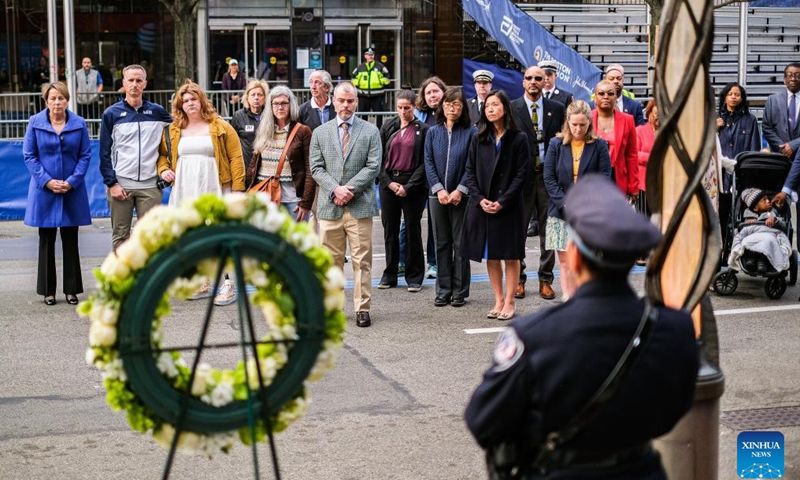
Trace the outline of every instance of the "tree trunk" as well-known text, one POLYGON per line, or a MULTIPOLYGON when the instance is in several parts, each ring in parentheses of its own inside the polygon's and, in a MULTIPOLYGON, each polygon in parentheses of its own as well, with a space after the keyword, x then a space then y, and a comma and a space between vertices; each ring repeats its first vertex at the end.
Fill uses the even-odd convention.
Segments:
POLYGON ((195 68, 196 17, 199 0, 160 0, 173 17, 175 57, 175 67, 174 76, 176 89, 188 79, 197 80, 195 68))

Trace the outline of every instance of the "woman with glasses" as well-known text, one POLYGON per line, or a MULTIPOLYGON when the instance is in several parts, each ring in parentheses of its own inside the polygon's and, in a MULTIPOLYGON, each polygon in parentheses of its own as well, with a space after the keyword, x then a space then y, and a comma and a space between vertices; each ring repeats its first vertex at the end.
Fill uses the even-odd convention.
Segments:
POLYGON ((609 81, 603 80, 595 86, 595 108, 592 112, 592 121, 598 135, 608 143, 612 167, 612 177, 622 192, 627 196, 630 203, 634 205, 638 202, 639 190, 638 143, 633 116, 616 110, 617 100, 616 86, 609 81))
POLYGON ((426 200, 427 181, 425 175, 423 151, 428 126, 414 117, 414 103, 417 97, 412 90, 400 90, 396 96, 396 108, 398 115, 383 124, 380 133, 383 149, 383 162, 378 177, 381 212, 386 253, 386 265, 378 289, 392 288, 397 285, 398 269, 400 261, 399 237, 400 232, 401 216, 405 219, 405 235, 406 255, 404 273, 409 292, 420 292, 425 272, 424 252, 421 235, 421 220, 426 200))
MULTIPOLYGON (((222 194, 233 191, 244 191, 245 183, 241 144, 235 130, 218 115, 202 88, 188 79, 174 95, 172 116, 173 120, 164 135, 160 148, 158 164, 158 173, 163 180, 173 185, 169 201, 169 205, 179 205, 182 201, 195 199, 206 193, 222 194)), ((235 286, 231 280, 226 280, 215 299, 216 305, 228 305, 236 300, 235 286)), ((194 295, 193 300, 210 296, 210 281, 194 295)))
POLYGON ((462 255, 473 261, 487 260, 487 269, 496 302, 486 317, 504 320, 511 319, 515 314, 515 304, 514 293, 519 279, 520 263, 525 253, 526 229, 523 196, 523 187, 530 168, 528 143, 525 133, 519 130, 514 120, 509 99, 505 92, 493 90, 487 96, 478 126, 478 132, 472 136, 466 168, 469 198, 463 232, 462 255), (503 281, 503 263, 505 263, 505 293, 503 281))
POLYGON ((311 175, 309 164, 309 151, 312 133, 308 127, 298 122, 299 108, 296 98, 288 87, 280 85, 270 90, 266 103, 266 107, 257 131, 253 147, 254 154, 248 165, 246 173, 248 189, 260 181, 271 176, 278 176, 281 187, 281 204, 299 221, 306 221, 310 212, 316 191, 316 184, 311 175), (278 168, 283 154, 284 162, 279 173, 278 168), (293 135, 292 141, 287 146, 287 139, 293 135))
POLYGON ((450 87, 445 91, 441 105, 435 112, 439 123, 428 131, 425 147, 425 166, 430 192, 429 202, 433 228, 438 267, 434 305, 440 307, 449 304, 455 307, 462 307, 469 295, 471 274, 469 260, 461 254, 462 238, 465 214, 469 197, 466 176, 467 155, 471 137, 477 130, 471 122, 463 89, 450 87))
POLYGON ((575 290, 574 273, 569 271, 566 259, 566 250, 569 237, 563 212, 566 195, 573 185, 589 174, 601 174, 611 179, 611 164, 607 142, 596 135, 591 120, 591 109, 585 101, 578 100, 567 106, 566 119, 561 131, 551 140, 544 161, 544 181, 549 195, 545 245, 547 249, 556 251, 558 260, 562 294, 566 297, 567 293, 575 290))

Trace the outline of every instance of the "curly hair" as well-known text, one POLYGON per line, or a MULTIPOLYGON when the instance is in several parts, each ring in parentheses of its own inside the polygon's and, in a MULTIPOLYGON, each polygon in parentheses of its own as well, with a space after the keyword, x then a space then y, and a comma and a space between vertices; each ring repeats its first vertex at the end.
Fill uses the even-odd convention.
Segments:
POLYGON ((189 120, 187 114, 181 109, 184 103, 183 98, 184 94, 189 94, 195 97, 199 100, 201 107, 201 116, 208 124, 219 116, 216 111, 209 101, 207 95, 199 85, 188 78, 183 85, 178 89, 174 96, 172 116, 173 116, 173 123, 183 130, 188 124, 189 120))

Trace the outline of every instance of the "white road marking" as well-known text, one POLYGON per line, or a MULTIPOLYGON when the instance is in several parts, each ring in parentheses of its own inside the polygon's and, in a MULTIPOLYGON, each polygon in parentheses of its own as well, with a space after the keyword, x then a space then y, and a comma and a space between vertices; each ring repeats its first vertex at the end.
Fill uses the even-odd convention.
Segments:
POLYGON ((746 314, 754 313, 775 311, 792 310, 800 309, 800 304, 793 305, 785 305, 765 307, 759 307, 738 309, 724 310, 714 311, 715 316, 727 315, 746 314))
MULTIPOLYGON (((800 309, 800 304, 794 305, 785 305, 766 307, 760 307, 736 309, 724 310, 719 310, 714 312, 715 316, 747 314, 776 311, 796 310, 800 309)), ((487 328, 479 328, 465 329, 464 332, 469 335, 478 334, 489 334, 500 333, 504 331, 506 327, 491 327, 487 328)))

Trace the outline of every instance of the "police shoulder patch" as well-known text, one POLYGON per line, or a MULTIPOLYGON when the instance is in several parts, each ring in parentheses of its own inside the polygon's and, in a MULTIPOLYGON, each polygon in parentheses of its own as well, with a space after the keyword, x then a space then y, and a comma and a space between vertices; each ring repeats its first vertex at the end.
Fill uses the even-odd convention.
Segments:
POLYGON ((502 371, 507 369, 516 363, 519 359, 524 351, 524 344, 519 338, 514 328, 509 327, 499 337, 498 342, 493 354, 493 359, 495 364, 493 368, 496 371, 502 371))

